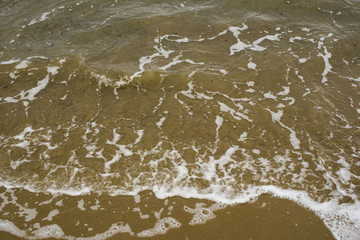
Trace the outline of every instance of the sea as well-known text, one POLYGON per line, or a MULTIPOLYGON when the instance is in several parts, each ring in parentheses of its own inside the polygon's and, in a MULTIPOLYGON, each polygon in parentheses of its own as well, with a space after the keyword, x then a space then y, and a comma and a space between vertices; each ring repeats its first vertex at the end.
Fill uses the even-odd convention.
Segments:
POLYGON ((360 0, 165 0, 0 0, 0 239, 255 239, 360 239, 360 0))

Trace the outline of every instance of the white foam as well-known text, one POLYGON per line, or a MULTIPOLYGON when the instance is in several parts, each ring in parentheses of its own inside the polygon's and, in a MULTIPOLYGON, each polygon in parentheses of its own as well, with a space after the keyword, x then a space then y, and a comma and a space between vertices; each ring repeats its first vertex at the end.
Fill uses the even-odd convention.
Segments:
POLYGON ((23 61, 19 63, 19 64, 15 66, 15 69, 24 69, 28 67, 29 63, 29 61, 23 60, 23 61))
POLYGON ((247 138, 247 132, 243 132, 240 136, 238 140, 240 142, 245 141, 247 138))
MULTIPOLYGON (((279 41, 281 40, 279 38, 280 34, 276 34, 274 35, 267 35, 258 39, 253 42, 255 48, 257 48, 260 46, 256 46, 265 40, 275 41, 279 41)), ((263 47, 260 47, 260 49, 263 49, 263 47)))
MULTIPOLYGON (((211 186, 211 191, 202 192, 197 189, 186 187, 175 187, 172 189, 159 185, 154 185, 151 187, 141 187, 134 190, 136 191, 123 193, 133 195, 140 191, 147 190, 152 190, 158 199, 164 199, 169 197, 180 196, 186 198, 191 198, 206 199, 220 203, 231 204, 239 204, 252 201, 262 194, 270 194, 274 196, 291 200, 315 212, 331 230, 337 239, 358 239, 356 238, 360 233, 360 215, 358 214, 360 211, 360 204, 356 199, 354 204, 339 204, 337 199, 330 200, 322 203, 317 202, 309 197, 308 193, 304 191, 299 191, 288 189, 283 189, 279 187, 271 185, 261 186, 250 186, 248 190, 234 195, 234 193, 230 194, 225 192, 222 185, 213 183, 211 186)), ((106 239, 104 238, 95 238, 96 236, 87 239, 106 239)))
POLYGON ((277 95, 281 95, 284 96, 289 94, 290 92, 290 87, 287 87, 283 86, 282 89, 283 87, 284 91, 278 92, 277 95))
POLYGON ((35 19, 31 20, 29 24, 27 25, 30 26, 36 23, 41 22, 49 18, 47 16, 52 12, 46 12, 42 14, 39 19, 35 19))
POLYGON ((13 97, 7 97, 3 100, 9 103, 16 103, 20 101, 18 100, 25 100, 32 101, 36 99, 36 97, 35 96, 42 90, 46 87, 49 82, 49 73, 45 78, 37 82, 37 86, 26 91, 22 91, 17 95, 16 95, 13 97))
POLYGON ((151 216, 147 214, 143 214, 140 209, 141 208, 134 208, 134 210, 133 208, 134 212, 138 212, 141 219, 147 219, 151 216))
POLYGON ((290 142, 294 149, 300 149, 300 141, 296 136, 296 132, 290 128, 286 128, 290 131, 290 142))
POLYGON ((99 209, 100 207, 99 203, 100 203, 98 199, 96 199, 95 205, 91 206, 90 205, 90 209, 94 210, 94 211, 99 209))
POLYGON ((84 200, 82 199, 77 202, 77 206, 81 211, 85 211, 86 209, 84 207, 84 200))
POLYGON ((55 203, 55 206, 59 206, 59 207, 63 206, 63 200, 62 199, 58 201, 55 203))
POLYGON ((260 154, 260 150, 256 149, 254 149, 251 151, 255 154, 259 155, 260 154))
POLYGON ((278 108, 285 108, 286 106, 284 104, 280 103, 275 107, 278 108))
POLYGON ((42 219, 43 220, 52 221, 53 217, 59 214, 59 210, 55 209, 51 211, 48 216, 42 219))
MULTIPOLYGON (((234 146, 229 148, 225 155, 218 159, 211 158, 203 160, 209 162, 209 164, 204 163, 208 168, 208 172, 215 174, 209 175, 209 179, 211 180, 209 189, 204 190, 183 188, 182 185, 178 188, 174 188, 174 193, 178 195, 199 196, 205 198, 209 197, 212 198, 225 201, 231 201, 239 196, 242 197, 245 195, 232 195, 230 187, 226 184, 229 182, 222 181, 221 184, 216 182, 219 178, 215 175, 218 167, 220 171, 225 164, 231 168, 234 164, 231 154, 235 151, 245 151, 234 146), (230 189, 226 190, 227 186, 230 189)), ((224 118, 229 119, 229 114, 235 119, 242 120, 242 118, 239 114, 243 112, 246 113, 241 107, 228 101, 223 101, 225 103, 219 102, 220 111, 222 111, 219 116, 216 116, 215 122, 218 133, 224 122, 224 118)), ((300 142, 296 137, 296 132, 292 129, 280 122, 283 115, 283 110, 279 110, 279 111, 271 113, 272 120, 279 123, 283 127, 290 131, 290 142, 295 150, 300 148, 300 142)), ((352 176, 345 163, 341 161, 342 167, 334 175, 342 183, 347 183, 352 176)), ((276 100, 277 97, 280 100, 291 100, 290 106, 295 101, 294 98, 284 98, 279 96, 287 96, 290 92, 290 87, 283 87, 284 91, 271 93, 265 93, 264 96, 276 100)), ((189 87, 189 91, 184 91, 184 96, 194 99, 213 99, 214 94, 210 97, 202 93, 197 93, 194 88, 189 87)), ((119 150, 116 154, 120 153, 118 157, 121 157, 121 146, 123 146, 125 150, 124 156, 132 154, 132 149, 133 145, 118 145, 117 143, 120 138, 120 134, 116 141, 116 135, 114 131, 114 140, 107 142, 112 142, 119 150)), ((173 173, 179 172, 177 180, 189 176, 186 165, 176 162, 173 173)), ((136 131, 138 137, 133 144, 135 144, 141 141, 143 133, 141 130, 136 131)), ((247 131, 241 134, 238 140, 241 141, 246 141, 247 137, 247 131)), ((139 189, 151 189, 157 192, 156 183, 153 189, 152 186, 146 186, 139 189)), ((156 125, 161 127, 166 117, 162 117, 156 125)), ((29 143, 25 141, 16 144, 23 147, 27 147, 29 143)), ((57 72, 48 69, 49 75, 55 75, 57 72)), ((260 150, 254 149, 251 151, 255 154, 260 154, 260 150)), ((265 165, 267 161, 272 161, 265 159, 260 159, 261 163, 265 165)), ((278 104, 276 108, 284 108, 285 104, 278 104)), ((26 138, 27 134, 23 134, 18 140, 26 138)), ((247 82, 248 86, 254 86, 254 82, 247 82)), ((165 193, 171 191, 169 188, 164 188, 165 193)), ((173 161, 173 159, 163 157, 167 161, 173 161)), ((154 151, 159 151, 160 148, 154 148, 154 151)), ((253 186, 249 186, 251 193, 253 186)), ((136 188, 134 192, 139 191, 136 188)), ((158 103, 161 104, 162 100, 158 103)), ((128 193, 124 190, 125 194, 128 193)), ((244 161, 244 163, 249 164, 244 161)))
POLYGON ((318 42, 318 49, 319 49, 323 48, 324 52, 325 53, 318 53, 318 56, 322 57, 325 65, 324 68, 324 70, 322 74, 322 83, 326 83, 328 81, 327 78, 327 74, 331 71, 332 67, 329 61, 332 55, 327 49, 324 45, 324 38, 320 38, 322 39, 318 42))
POLYGON ((299 61, 299 63, 305 63, 307 60, 307 58, 300 58, 299 61))
POLYGON ((61 67, 55 66, 51 66, 47 67, 48 74, 49 73, 53 75, 56 75, 58 73, 58 69, 61 67))
POLYGON ((1 60, 0 65, 7 65, 19 62, 21 60, 19 59, 11 59, 6 61, 2 61, 1 60))
POLYGON ((216 116, 215 122, 217 126, 216 132, 217 131, 218 131, 222 125, 224 120, 223 119, 221 116, 216 116))
POLYGON ((155 225, 152 229, 148 229, 141 232, 136 235, 139 237, 151 237, 162 234, 166 234, 168 231, 169 230, 175 228, 179 228, 181 225, 181 223, 177 220, 171 217, 167 217, 157 221, 155 225))
POLYGON ((184 210, 187 212, 194 214, 192 219, 190 220, 189 225, 192 225, 205 224, 208 220, 213 219, 217 216, 214 213, 215 210, 219 210, 217 209, 213 209, 213 207, 211 207, 215 205, 219 205, 218 203, 214 203, 212 206, 208 208, 203 207, 203 204, 197 204, 196 208, 194 209, 191 208, 187 206, 184 206, 184 210))
POLYGON ((155 124, 159 127, 161 127, 163 124, 166 118, 167 117, 164 117, 160 118, 160 120, 155 124))
POLYGON ((271 114, 272 120, 273 122, 277 122, 284 128, 285 128, 290 131, 289 139, 291 144, 292 145, 294 149, 300 149, 300 141, 296 136, 296 132, 292 129, 287 126, 280 121, 282 116, 283 116, 283 111, 281 110, 276 111, 278 112, 272 112, 271 110, 267 109, 271 114))
POLYGON ((340 181, 344 184, 349 184, 349 182, 351 179, 352 175, 350 171, 346 168, 340 168, 339 171, 335 172, 338 174, 339 178, 340 181))
POLYGON ((27 126, 27 128, 26 126, 22 132, 18 134, 13 137, 14 139, 23 140, 24 140, 25 137, 29 132, 30 134, 36 130, 32 129, 32 126, 27 126))
POLYGON ((140 203, 141 199, 141 196, 138 194, 134 195, 135 204, 136 203, 140 203))
MULTIPOLYGON (((15 170, 16 169, 22 164, 24 163, 31 162, 30 160, 24 159, 23 160, 19 160, 13 161, 10 163, 10 167, 15 170)), ((25 141, 15 145, 16 146, 23 148, 25 148, 26 149, 29 144, 29 142, 27 141, 25 141)))
POLYGON ((123 86, 128 85, 130 80, 126 78, 121 78, 116 80, 108 77, 107 76, 103 74, 99 74, 92 72, 91 71, 90 75, 95 78, 96 78, 99 85, 100 87, 102 84, 106 87, 108 86, 112 86, 115 88, 119 88, 123 86))
POLYGON ((120 160, 122 156, 129 156, 133 155, 133 153, 132 151, 128 149, 126 145, 116 145, 118 149, 115 154, 112 159, 106 162, 105 163, 104 168, 105 172, 109 173, 111 165, 120 160))
POLYGON ((169 58, 169 55, 175 51, 171 50, 165 50, 162 45, 162 40, 167 38, 170 35, 166 35, 158 38, 155 38, 154 41, 158 44, 154 46, 154 48, 157 52, 153 54, 148 56, 144 56, 139 59, 139 68, 140 70, 136 72, 131 76, 130 75, 129 79, 132 80, 135 78, 140 77, 145 70, 145 65, 150 63, 156 58, 160 57, 169 58))
POLYGON ((254 81, 250 81, 246 83, 248 85, 246 86, 253 87, 255 85, 254 81))
POLYGON ((360 204, 357 200, 354 204, 345 204, 339 205, 336 199, 321 203, 317 202, 309 197, 308 193, 304 191, 299 191, 288 189, 284 189, 272 185, 260 186, 254 186, 244 192, 234 195, 229 196, 222 191, 213 184, 211 192, 201 193, 191 188, 179 188, 169 191, 159 186, 152 188, 157 198, 164 199, 169 197, 178 196, 186 198, 191 198, 206 199, 221 203, 232 204, 240 204, 250 202, 262 194, 270 194, 276 197, 288 199, 293 201, 313 211, 321 218, 337 239, 357 239, 360 233, 360 208, 360 204))
POLYGON ((18 77, 12 72, 9 74, 10 78, 15 79, 18 77))
POLYGON ((295 40, 304 40, 304 38, 297 36, 295 37, 291 37, 289 40, 289 42, 294 43, 295 40))
POLYGON ((219 101, 218 102, 218 103, 220 107, 220 111, 225 112, 229 112, 234 119, 239 120, 244 119, 250 122, 252 122, 252 120, 248 118, 249 117, 244 114, 234 110, 235 109, 231 108, 225 104, 219 101))
POLYGON ((250 61, 247 65, 248 68, 251 69, 255 70, 257 65, 255 63, 251 62, 250 61))
POLYGON ((24 238, 25 236, 26 238, 26 231, 22 230, 21 230, 13 223, 8 220, 4 220, 0 219, 0 231, 5 231, 10 233, 18 237, 24 238))
POLYGON ((35 219, 38 213, 36 210, 37 209, 25 208, 22 206, 18 204, 15 205, 19 205, 18 206, 20 210, 19 214, 20 218, 21 216, 25 216, 25 221, 27 222, 32 220, 35 219))
POLYGON ((268 92, 264 94, 264 97, 268 99, 272 99, 276 101, 277 99, 277 97, 270 92, 268 92))
POLYGON ((141 130, 137 130, 136 132, 138 136, 135 140, 134 143, 134 145, 140 142, 144 134, 144 130, 140 129, 141 130))
POLYGON ((109 238, 119 233, 129 233, 132 237, 134 234, 129 225, 130 224, 125 224, 121 222, 120 223, 116 223, 112 224, 110 228, 105 232, 104 233, 96 234, 95 236, 87 237, 81 237, 75 238, 78 240, 104 240, 109 238))
POLYGON ((255 90, 251 88, 250 89, 246 89, 245 91, 251 93, 253 93, 257 90, 255 90))
POLYGON ((172 67, 173 66, 178 64, 184 62, 195 65, 203 65, 206 63, 200 62, 195 62, 190 59, 181 59, 179 58, 183 56, 181 55, 176 56, 173 60, 173 61, 168 64, 164 66, 159 68, 160 69, 165 71, 166 70, 172 67))
POLYGON ((48 225, 40 228, 32 232, 35 236, 37 239, 52 238, 59 238, 57 239, 64 237, 64 233, 60 226, 56 224, 51 224, 53 225, 48 225))
POLYGON ((221 74, 222 73, 224 75, 226 75, 228 72, 226 70, 222 69, 219 70, 221 74))
POLYGON ((234 36, 237 40, 237 43, 231 46, 230 49, 230 55, 232 55, 245 49, 251 46, 247 44, 246 44, 241 41, 240 42, 239 36, 241 33, 241 31, 248 29, 247 25, 243 24, 242 27, 236 27, 232 26, 227 29, 232 32, 234 36))

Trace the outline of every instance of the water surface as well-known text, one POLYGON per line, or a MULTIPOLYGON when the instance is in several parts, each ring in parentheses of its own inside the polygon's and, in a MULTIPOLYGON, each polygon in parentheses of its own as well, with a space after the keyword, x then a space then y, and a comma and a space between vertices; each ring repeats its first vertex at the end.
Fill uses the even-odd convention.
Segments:
MULTIPOLYGON (((359 1, 250 1, 74 1, 0 1, 0 112, 0 135, 1 229, 25 239, 53 237, 69 239, 88 237, 104 239, 122 233, 129 237, 160 236, 186 230, 187 226, 211 224, 228 204, 257 204, 265 209, 267 202, 257 198, 264 195, 291 200, 311 211, 314 219, 319 218, 337 239, 357 239, 360 234, 360 123, 360 97, 358 88, 360 80, 360 5, 359 1), (109 216, 115 213, 117 217, 92 222, 93 226, 86 222, 92 216, 109 216), (182 218, 181 214, 192 214, 193 218, 182 218), (144 194, 152 200, 144 204, 144 194), (66 219, 73 219, 72 229, 66 219), (96 228, 101 221, 107 222, 96 228)), ((296 237, 301 233, 293 230, 289 234, 296 237)), ((270 197, 270 202, 281 201, 270 197)))

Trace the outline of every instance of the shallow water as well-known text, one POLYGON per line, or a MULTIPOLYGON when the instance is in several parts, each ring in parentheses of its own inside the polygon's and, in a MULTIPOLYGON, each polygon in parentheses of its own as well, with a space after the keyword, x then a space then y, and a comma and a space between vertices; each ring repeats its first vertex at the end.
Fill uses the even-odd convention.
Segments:
MULTIPOLYGON (((0 5, 0 88, 0 132, 1 230, 23 238, 37 238, 54 237, 72 239, 81 237, 106 238, 125 231, 129 237, 160 236, 186 230, 186 225, 194 223, 183 218, 181 213, 162 212, 165 207, 150 207, 145 214, 139 206, 146 207, 138 195, 150 190, 152 205, 161 200, 163 205, 172 197, 180 198, 171 206, 200 219, 197 223, 206 226, 229 204, 260 203, 259 196, 266 194, 293 201, 316 214, 336 239, 356 239, 360 234, 360 114, 360 56, 360 1, 345 1, 241 1, 72 1, 2 1, 0 5), (90 225, 84 220, 90 216, 115 214, 116 218, 109 217, 100 229, 90 225), (72 219, 77 228, 68 228, 66 219, 72 219), (198 214, 207 200, 207 214, 198 214), (197 202, 190 210, 189 200, 197 202), (120 200, 125 205, 113 208, 120 200)), ((294 229, 291 236, 301 236, 294 229)))

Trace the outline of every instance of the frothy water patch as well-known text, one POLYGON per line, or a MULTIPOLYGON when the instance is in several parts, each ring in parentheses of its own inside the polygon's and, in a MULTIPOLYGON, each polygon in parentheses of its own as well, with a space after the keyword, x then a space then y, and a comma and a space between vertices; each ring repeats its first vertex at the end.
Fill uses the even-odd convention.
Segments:
POLYGON ((154 227, 154 228, 146 230, 143 231, 137 234, 138 237, 152 237, 158 235, 162 235, 167 233, 167 231, 173 228, 177 228, 181 227, 181 223, 175 219, 171 217, 166 217, 168 218, 159 219, 156 223, 154 227))

